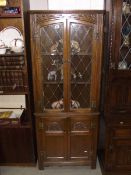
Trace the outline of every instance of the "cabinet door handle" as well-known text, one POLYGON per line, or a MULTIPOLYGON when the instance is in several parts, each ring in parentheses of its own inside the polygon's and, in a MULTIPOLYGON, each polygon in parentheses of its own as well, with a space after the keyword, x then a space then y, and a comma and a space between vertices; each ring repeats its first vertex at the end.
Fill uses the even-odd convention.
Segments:
POLYGON ((120 125, 123 125, 125 123, 122 121, 121 120, 120 125))

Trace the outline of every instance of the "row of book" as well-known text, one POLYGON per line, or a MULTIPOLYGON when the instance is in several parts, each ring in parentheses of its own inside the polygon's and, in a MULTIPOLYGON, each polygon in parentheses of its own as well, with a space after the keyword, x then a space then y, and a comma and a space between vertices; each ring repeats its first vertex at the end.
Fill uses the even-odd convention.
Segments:
POLYGON ((5 66, 7 70, 8 68, 11 69, 11 68, 14 69, 18 69, 18 65, 21 69, 25 64, 24 57, 18 57, 20 58, 14 57, 1 57, 0 60, 0 70, 3 69, 5 69, 5 66))
POLYGON ((2 89, 5 88, 13 88, 15 89, 17 87, 24 86, 25 83, 24 76, 23 72, 15 71, 7 71, 9 72, 5 71, 0 71, 0 86, 2 89))

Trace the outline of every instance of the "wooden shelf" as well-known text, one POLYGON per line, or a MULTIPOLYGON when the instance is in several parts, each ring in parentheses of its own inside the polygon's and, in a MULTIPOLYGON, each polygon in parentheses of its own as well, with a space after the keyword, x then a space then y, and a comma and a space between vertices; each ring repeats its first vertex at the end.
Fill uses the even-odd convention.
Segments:
POLYGON ((24 53, 8 53, 4 54, 0 54, 0 57, 15 57, 24 56, 24 53))
MULTIPOLYGON (((71 54, 71 56, 91 56, 93 54, 89 53, 88 54, 83 52, 81 52, 77 53, 71 54)), ((56 56, 63 56, 64 53, 60 53, 54 54, 48 53, 46 54, 42 53, 42 56, 53 56, 51 57, 56 56)))
POLYGON ((62 84, 64 83, 60 81, 54 81, 56 82, 52 81, 47 82, 49 81, 45 82, 42 83, 44 84, 49 85, 53 85, 57 84, 55 85, 62 84))
MULTIPOLYGON (((63 84, 63 82, 55 81, 57 82, 52 81, 54 82, 50 81, 52 82, 44 82, 43 84, 49 85, 47 84, 51 85, 51 84, 55 85, 56 83, 56 85, 61 84, 63 84)), ((81 85, 84 84, 82 85, 87 84, 92 84, 89 82, 80 82, 76 81, 78 82, 71 82, 71 84, 76 84, 81 85)))
POLYGON ((22 18, 22 15, 20 14, 0 14, 0 18, 22 18))
POLYGON ((78 85, 83 85, 88 84, 86 85, 90 84, 89 85, 92 83, 88 82, 71 82, 71 84, 78 85))

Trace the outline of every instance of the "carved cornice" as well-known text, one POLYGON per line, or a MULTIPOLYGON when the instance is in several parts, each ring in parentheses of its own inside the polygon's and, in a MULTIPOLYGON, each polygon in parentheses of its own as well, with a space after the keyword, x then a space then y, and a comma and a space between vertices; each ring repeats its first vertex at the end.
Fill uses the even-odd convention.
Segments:
POLYGON ((39 14, 31 14, 32 31, 33 36, 32 34, 33 37, 35 37, 33 38, 40 37, 39 34, 39 30, 40 26, 41 26, 46 22, 53 20, 59 20, 66 19, 79 20, 87 22, 94 24, 98 23, 97 22, 97 14, 60 14, 62 13, 58 14, 46 14, 43 13, 39 14))

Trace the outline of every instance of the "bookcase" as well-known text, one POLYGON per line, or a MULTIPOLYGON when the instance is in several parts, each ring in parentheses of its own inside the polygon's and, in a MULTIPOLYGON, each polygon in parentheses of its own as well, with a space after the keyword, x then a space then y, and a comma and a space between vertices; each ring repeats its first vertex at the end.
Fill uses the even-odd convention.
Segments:
POLYGON ((6 119, 1 117, 0 120, 0 165, 13 165, 17 164, 21 165, 28 164, 35 164, 35 157, 34 136, 33 117, 32 112, 33 110, 31 81, 30 77, 30 60, 28 48, 28 37, 27 18, 26 13, 29 8, 29 0, 6 0, 5 2, 3 1, 0 2, 0 112, 7 111, 12 111, 13 115, 13 118, 9 116, 6 119))

